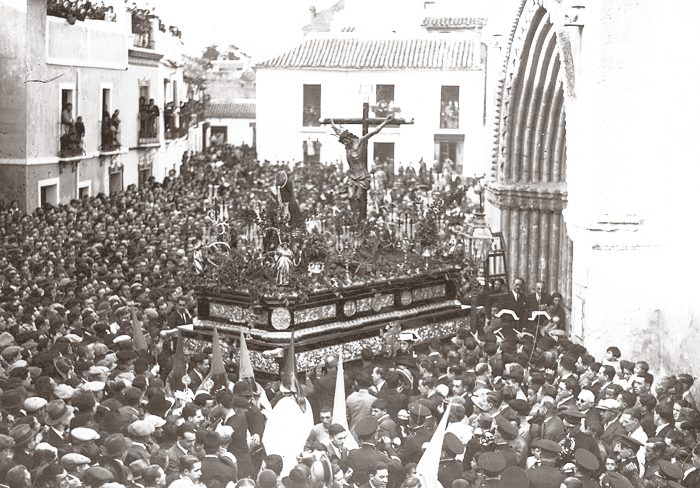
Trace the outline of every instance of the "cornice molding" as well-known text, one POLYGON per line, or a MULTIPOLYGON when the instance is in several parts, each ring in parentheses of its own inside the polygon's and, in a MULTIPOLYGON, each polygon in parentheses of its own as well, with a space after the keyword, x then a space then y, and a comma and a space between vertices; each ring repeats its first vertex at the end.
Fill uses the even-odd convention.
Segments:
POLYGON ((555 212, 561 212, 567 205, 567 191, 565 183, 542 183, 512 184, 497 182, 488 182, 487 187, 487 199, 491 204, 500 209, 541 210, 555 212))

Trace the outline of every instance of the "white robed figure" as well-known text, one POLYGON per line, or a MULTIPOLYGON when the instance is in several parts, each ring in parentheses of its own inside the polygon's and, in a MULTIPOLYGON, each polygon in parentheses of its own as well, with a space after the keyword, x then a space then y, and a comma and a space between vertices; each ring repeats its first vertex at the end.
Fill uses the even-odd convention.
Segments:
POLYGON ((281 390, 285 394, 274 407, 267 421, 262 440, 267 454, 279 454, 283 460, 283 468, 280 476, 286 476, 298 463, 297 458, 303 451, 305 442, 314 426, 313 415, 310 405, 304 394, 305 387, 299 385, 296 376, 294 345, 294 340, 292 336, 286 364, 284 369, 281 390))
POLYGON ((282 397, 275 406, 266 424, 263 436, 263 444, 268 454, 277 454, 281 456, 284 462, 281 476, 286 476, 292 468, 298 464, 297 456, 303 452, 305 443, 314 424, 312 411, 308 401, 302 395, 297 398, 293 395, 282 397), (305 406, 305 412, 300 405, 300 400, 305 406))

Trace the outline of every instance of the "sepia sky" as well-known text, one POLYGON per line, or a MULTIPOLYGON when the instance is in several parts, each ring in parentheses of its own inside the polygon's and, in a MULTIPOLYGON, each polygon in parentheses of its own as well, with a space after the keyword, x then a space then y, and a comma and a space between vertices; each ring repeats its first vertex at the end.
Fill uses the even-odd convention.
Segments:
POLYGON ((166 25, 176 25, 183 33, 182 39, 185 44, 185 53, 193 55, 201 55, 205 47, 212 44, 225 45, 234 44, 258 61, 280 53, 294 45, 302 36, 301 28, 310 22, 309 7, 313 4, 319 9, 325 8, 335 2, 325 0, 150 0, 150 5, 156 7, 156 13, 163 18, 166 25))

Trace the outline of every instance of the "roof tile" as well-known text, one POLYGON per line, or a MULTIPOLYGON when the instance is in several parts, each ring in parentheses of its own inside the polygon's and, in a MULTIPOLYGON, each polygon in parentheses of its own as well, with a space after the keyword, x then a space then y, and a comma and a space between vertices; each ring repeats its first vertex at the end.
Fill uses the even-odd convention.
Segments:
POLYGON ((474 54, 475 46, 473 40, 465 39, 398 39, 390 40, 344 39, 309 39, 290 51, 258 64, 258 68, 325 68, 348 69, 468 69, 481 68, 476 62, 474 54))
POLYGON ((210 102, 207 107, 206 116, 209 118, 222 118, 245 119, 256 119, 256 103, 234 102, 210 102))

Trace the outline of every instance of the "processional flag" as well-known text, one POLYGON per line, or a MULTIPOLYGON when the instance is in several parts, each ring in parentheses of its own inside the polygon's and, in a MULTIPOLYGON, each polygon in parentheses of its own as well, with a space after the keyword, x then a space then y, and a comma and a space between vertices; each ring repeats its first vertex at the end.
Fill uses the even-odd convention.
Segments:
POLYGON ((173 392, 178 391, 184 391, 187 387, 183 382, 183 378, 187 373, 187 365, 184 353, 182 332, 178 330, 177 339, 177 347, 173 362, 173 366, 168 378, 168 382, 170 387, 173 392))
POLYGON ((136 354, 141 357, 145 357, 148 353, 148 348, 144 334, 140 323, 137 319, 136 311, 133 305, 131 305, 132 326, 133 344, 133 349, 136 354))
POLYGON ((421 481, 422 488, 443 488, 441 484, 438 480, 438 472, 444 438, 448 420, 452 404, 450 402, 447 407, 438 426, 431 439, 427 448, 420 459, 416 468, 416 472, 421 481))
POLYGON ((345 439, 345 447, 349 450, 356 449, 359 447, 353 435, 350 433, 347 421, 347 413, 345 393, 344 368, 343 361, 342 348, 340 349, 338 360, 337 375, 334 399, 333 414, 332 422, 343 426, 348 433, 345 439))

